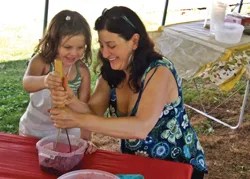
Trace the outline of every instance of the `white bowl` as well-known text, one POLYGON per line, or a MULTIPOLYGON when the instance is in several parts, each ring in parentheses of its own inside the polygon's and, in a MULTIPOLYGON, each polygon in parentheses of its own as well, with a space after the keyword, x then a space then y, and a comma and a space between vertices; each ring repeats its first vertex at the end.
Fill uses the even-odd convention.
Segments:
POLYGON ((84 169, 82 170, 78 170, 67 173, 59 177, 58 179, 118 179, 120 178, 115 175, 111 173, 105 171, 90 169, 84 169))
POLYGON ((217 27, 216 26, 215 33, 215 40, 219 42, 230 44, 232 44, 239 43, 241 39, 243 33, 244 27, 245 26, 236 23, 232 23, 226 22, 223 26, 217 27))

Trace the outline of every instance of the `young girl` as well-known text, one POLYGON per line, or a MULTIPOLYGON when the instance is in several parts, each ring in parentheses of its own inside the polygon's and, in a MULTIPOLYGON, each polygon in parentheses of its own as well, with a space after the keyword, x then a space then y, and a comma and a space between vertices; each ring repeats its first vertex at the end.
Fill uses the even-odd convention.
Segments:
MULTIPOLYGON (((62 85, 62 80, 60 79, 59 74, 54 73, 54 59, 62 59, 64 75, 66 75, 68 79, 68 85, 74 92, 80 101, 87 102, 90 96, 90 73, 88 68, 85 63, 89 63, 88 59, 91 59, 91 34, 89 25, 83 16, 77 12, 68 10, 63 10, 54 16, 50 23, 46 34, 41 40, 36 48, 36 53, 30 61, 23 78, 23 87, 30 95, 30 101, 26 111, 20 119, 19 128, 19 135, 33 136, 39 138, 41 138, 52 134, 56 134, 58 129, 54 127, 49 115, 49 109, 52 107, 50 94, 54 87, 62 85)), ((81 137, 87 140, 90 140, 91 136, 90 132, 86 130, 82 131, 78 128, 74 128, 72 129, 68 129, 68 133, 81 137)))

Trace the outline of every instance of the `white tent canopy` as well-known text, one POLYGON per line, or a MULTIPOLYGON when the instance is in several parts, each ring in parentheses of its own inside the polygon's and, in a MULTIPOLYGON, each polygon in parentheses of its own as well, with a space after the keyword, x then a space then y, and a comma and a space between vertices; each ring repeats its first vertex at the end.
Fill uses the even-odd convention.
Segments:
MULTIPOLYGON (((49 0, 45 0, 44 17, 43 30, 43 34, 47 26, 48 21, 49 5, 49 0)), ((163 15, 161 25, 165 25, 167 14, 169 3, 171 3, 171 1, 167 0, 165 0, 165 6, 163 8, 163 15)), ((194 4, 189 1, 181 1, 181 2, 178 7, 179 9, 186 8, 194 8, 194 4)), ((206 0, 204 1, 198 1, 195 5, 195 7, 200 8, 207 8, 205 7, 200 7, 205 4, 203 3, 208 1, 206 0)), ((238 6, 239 6, 238 11, 239 12, 240 12, 242 7, 243 3, 244 0, 240 0, 240 2, 236 4, 233 5, 238 6)), ((235 3, 235 0, 228 0, 228 3, 235 3)))

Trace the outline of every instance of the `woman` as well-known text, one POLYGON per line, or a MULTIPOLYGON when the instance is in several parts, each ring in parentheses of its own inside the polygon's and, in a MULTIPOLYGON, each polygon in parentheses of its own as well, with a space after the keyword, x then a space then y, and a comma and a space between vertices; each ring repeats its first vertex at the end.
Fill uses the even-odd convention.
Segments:
POLYGON ((118 6, 103 11, 102 15, 95 21, 95 29, 98 33, 100 48, 99 56, 101 60, 101 75, 97 82, 96 88, 88 103, 81 103, 77 98, 72 96, 72 92, 64 92, 62 88, 58 89, 52 93, 53 103, 62 104, 67 98, 71 97, 66 103, 69 109, 67 111, 56 109, 51 109, 51 116, 54 122, 55 126, 62 128, 75 127, 80 127, 92 131, 119 138, 121 138, 121 151, 125 153, 148 156, 154 158, 183 162, 193 165, 194 169, 193 178, 202 178, 207 171, 204 154, 194 130, 191 126, 183 104, 181 81, 171 61, 163 57, 154 50, 154 45, 150 39, 142 22, 135 12, 125 7, 118 6), (105 117, 104 114, 109 107, 110 117, 105 117))

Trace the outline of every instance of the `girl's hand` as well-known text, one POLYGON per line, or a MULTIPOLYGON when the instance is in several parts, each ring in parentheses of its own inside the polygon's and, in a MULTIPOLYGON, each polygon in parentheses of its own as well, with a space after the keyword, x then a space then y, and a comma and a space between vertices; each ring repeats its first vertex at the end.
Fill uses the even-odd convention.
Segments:
POLYGON ((58 73, 54 72, 51 72, 47 74, 44 79, 44 86, 49 89, 53 89, 57 87, 62 86, 62 80, 58 73))
POLYGON ((88 147, 86 151, 87 154, 91 154, 95 152, 97 150, 97 146, 93 143, 90 141, 88 141, 88 147))

